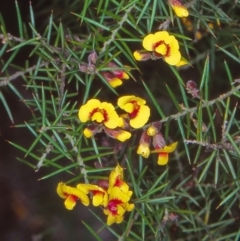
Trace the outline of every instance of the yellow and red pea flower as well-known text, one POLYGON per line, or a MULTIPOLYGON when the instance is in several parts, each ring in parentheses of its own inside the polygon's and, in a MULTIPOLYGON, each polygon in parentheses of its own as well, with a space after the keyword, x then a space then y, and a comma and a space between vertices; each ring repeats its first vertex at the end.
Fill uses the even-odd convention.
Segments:
POLYGON ((149 136, 147 132, 147 131, 143 131, 142 135, 141 136, 140 140, 139 144, 140 143, 137 150, 137 154, 141 155, 145 158, 148 158, 150 153, 150 146, 149 148, 151 140, 150 134, 149 136))
POLYGON ((175 142, 170 145, 166 146, 164 146, 164 147, 160 149, 156 149, 153 151, 150 152, 152 153, 158 153, 158 165, 166 165, 168 162, 169 157, 169 153, 171 153, 175 150, 178 143, 179 142, 175 142))
MULTIPOLYGON (((153 142, 157 143, 155 142, 160 138, 157 136, 161 135, 160 130, 162 126, 161 122, 157 121, 158 122, 152 122, 150 126, 144 131, 143 132, 140 139, 139 144, 137 151, 137 154, 141 155, 145 158, 148 158, 150 153, 150 149, 151 137, 153 137, 153 142)), ((163 138, 164 144, 165 142, 163 138)))
POLYGON ((189 13, 186 7, 183 5, 181 0, 168 0, 169 2, 169 3, 177 16, 181 18, 183 17, 187 17, 189 14, 189 13))
POLYGON ((57 187, 57 192, 60 197, 64 199, 66 199, 64 203, 65 206, 67 210, 72 210, 76 204, 76 201, 79 200, 86 206, 88 206, 90 202, 88 197, 87 195, 88 191, 85 189, 81 187, 82 188, 76 188, 68 186, 65 184, 61 182, 60 182, 57 187))
POLYGON ((124 217, 123 216, 126 211, 132 211, 134 208, 134 204, 130 204, 129 202, 131 195, 129 195, 123 192, 119 187, 116 186, 112 188, 110 193, 109 194, 109 198, 108 203, 104 208, 104 214, 108 216, 107 219, 107 225, 109 226, 114 223, 120 223, 122 222, 124 217))
POLYGON ((177 65, 178 63, 181 59, 181 54, 179 50, 179 45, 177 39, 166 31, 159 31, 154 34, 148 34, 143 40, 142 44, 144 48, 148 51, 152 51, 154 54, 156 58, 162 58, 170 65, 177 65))
POLYGON ((110 137, 118 140, 122 142, 123 142, 130 138, 131 137, 131 133, 122 129, 118 128, 112 129, 110 129, 106 127, 103 128, 106 134, 110 137))
POLYGON ((105 102, 101 102, 97 99, 90 99, 86 104, 81 106, 79 110, 78 114, 80 121, 84 123, 88 121, 91 121, 98 124, 103 124, 107 127, 111 129, 113 129, 117 127, 119 122, 119 117, 115 110, 114 106, 110 103, 105 102))
POLYGON ((113 68, 109 70, 111 72, 117 77, 120 79, 129 79, 129 75, 123 70, 118 67, 115 63, 111 62, 109 64, 108 62, 108 67, 113 68))
POLYGON ((143 99, 132 95, 130 96, 124 96, 119 98, 117 104, 119 107, 128 113, 129 123, 131 127, 136 128, 140 128, 145 125, 149 118, 150 114, 150 108, 144 104, 147 102, 143 99))
POLYGON ((114 88, 123 84, 122 80, 125 79, 125 80, 129 79, 129 76, 124 70, 120 69, 119 68, 115 63, 111 62, 106 66, 110 68, 110 70, 109 71, 105 71, 101 72, 101 76, 102 75, 104 79, 106 79, 109 84, 114 88))
POLYGON ((90 193, 92 194, 92 202, 94 206, 103 206, 104 210, 104 214, 108 216, 107 221, 107 225, 110 225, 114 223, 121 223, 124 217, 123 216, 126 211, 132 211, 134 208, 134 204, 130 204, 129 201, 132 195, 132 191, 129 191, 129 187, 123 180, 123 168, 118 164, 114 170, 110 173, 108 184, 105 180, 99 181, 99 185, 89 184, 78 184, 76 188, 71 187, 66 185, 62 182, 58 184, 57 191, 60 197, 66 199, 65 204, 66 208, 70 210, 75 206, 77 199, 80 199, 84 205, 88 206, 90 202, 87 194, 90 193))
POLYGON ((122 85, 122 80, 114 75, 113 73, 107 72, 102 72, 101 74, 106 81, 107 79, 107 81, 113 88, 117 88, 115 87, 122 85))

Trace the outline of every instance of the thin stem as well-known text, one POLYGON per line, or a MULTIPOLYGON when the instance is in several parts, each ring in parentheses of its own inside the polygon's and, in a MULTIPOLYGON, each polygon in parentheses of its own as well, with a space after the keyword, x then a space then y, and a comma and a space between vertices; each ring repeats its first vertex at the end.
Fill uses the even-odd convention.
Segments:
POLYGON ((19 77, 23 76, 27 73, 31 72, 37 68, 46 66, 50 63, 48 62, 44 62, 39 65, 35 65, 26 69, 23 71, 18 71, 14 73, 14 74, 7 77, 1 78, 0 79, 0 87, 3 86, 5 86, 9 84, 9 82, 10 82, 15 79, 19 77))
MULTIPOLYGON (((225 92, 227 93, 221 95, 217 98, 210 101, 206 101, 202 104, 202 108, 203 108, 214 105, 216 102, 220 102, 228 97, 232 95, 236 92, 240 90, 240 85, 239 85, 234 88, 232 88, 229 92, 225 92)), ((181 117, 187 115, 185 114, 191 113, 197 111, 197 108, 199 107, 195 107, 191 108, 184 110, 183 111, 176 114, 174 114, 160 120, 161 123, 164 123, 173 119, 177 119, 181 117)))
POLYGON ((106 50, 107 46, 111 44, 115 39, 116 35, 117 35, 118 31, 122 29, 122 25, 123 25, 126 20, 127 22, 128 16, 128 15, 135 6, 135 4, 132 5, 132 6, 127 9, 121 20, 121 21, 118 22, 118 26, 119 25, 116 29, 112 31, 112 34, 108 41, 105 42, 103 46, 103 47, 99 53, 100 54, 104 53, 106 50))

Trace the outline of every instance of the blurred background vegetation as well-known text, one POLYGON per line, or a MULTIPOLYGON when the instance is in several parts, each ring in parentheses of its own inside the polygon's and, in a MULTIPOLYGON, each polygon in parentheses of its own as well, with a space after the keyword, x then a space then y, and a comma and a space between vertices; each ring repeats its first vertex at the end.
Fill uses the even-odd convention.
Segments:
POLYGON ((240 216, 239 111, 238 100, 239 96, 240 32, 240 5, 238 0, 207 0, 183 1, 189 8, 190 15, 187 23, 175 16, 167 1, 159 0, 104 0, 54 0, 50 1, 17 1, 1 2, 0 11, 1 40, 0 51, 1 64, 0 87, 0 187, 1 192, 0 205, 1 240, 149 240, 240 240, 239 220, 240 216), (152 155, 146 160, 135 154, 142 130, 134 132, 131 140, 123 144, 120 151, 113 152, 119 143, 99 134, 95 140, 86 140, 82 135, 83 125, 77 120, 77 113, 80 106, 95 95, 102 100, 115 103, 118 96, 132 94, 146 99, 151 109, 151 121, 162 120, 163 126, 162 131, 168 144, 178 140, 178 148, 171 156, 168 166, 161 167, 156 165, 156 155, 152 155), (126 168, 125 177, 134 192, 135 211, 126 216, 124 224, 106 227, 105 222, 106 218, 99 209, 84 208, 80 203, 72 212, 65 210, 63 202, 56 194, 56 187, 59 180, 75 184, 85 179, 77 160, 83 158, 90 182, 107 175, 110 171, 103 171, 95 167, 99 160, 110 170, 118 162, 126 168), (192 64, 178 69, 167 65, 163 60, 136 62, 131 53, 142 48, 141 41, 146 34, 156 32, 164 26, 179 40, 182 55, 192 64), (121 67, 125 66, 132 77, 115 90, 98 74, 112 60, 121 67), (87 74, 79 71, 79 66, 87 62, 87 57, 94 49, 98 54, 97 73, 87 74), (201 99, 193 98, 185 89, 188 80, 194 80, 200 90, 201 99), (178 113, 180 117, 171 116, 178 113))

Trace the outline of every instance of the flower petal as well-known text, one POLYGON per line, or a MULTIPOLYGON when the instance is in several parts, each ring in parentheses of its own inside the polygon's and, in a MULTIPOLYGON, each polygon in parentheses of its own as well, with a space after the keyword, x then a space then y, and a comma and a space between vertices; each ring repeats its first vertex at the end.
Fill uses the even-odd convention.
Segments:
POLYGON ((111 103, 103 102, 101 106, 101 107, 105 112, 106 117, 105 118, 106 120, 104 121, 104 125, 109 128, 112 129, 116 128, 118 125, 119 121, 119 117, 115 110, 114 106, 111 103))
POLYGON ((85 122, 89 121, 91 118, 91 116, 90 115, 93 110, 99 107, 100 107, 101 103, 99 100, 95 99, 92 99, 88 101, 85 105, 81 106, 81 109, 80 107, 78 115, 80 120, 80 121, 84 123, 85 122))
POLYGON ((75 196, 71 195, 69 195, 66 199, 64 203, 64 204, 66 208, 66 209, 71 210, 73 209, 76 204, 76 200, 77 200, 75 196))
POLYGON ((181 53, 178 51, 172 52, 172 50, 170 50, 170 55, 165 57, 164 60, 170 65, 177 65, 181 59, 181 53))
POLYGON ((168 48, 167 47, 165 44, 162 44, 160 45, 154 49, 157 53, 163 55, 164 57, 167 53, 168 48))
POLYGON ((140 144, 137 150, 137 154, 141 155, 145 158, 148 158, 150 153, 150 150, 149 145, 144 144, 140 144))
POLYGON ((154 34, 150 34, 146 36, 143 40, 142 44, 145 49, 149 51, 153 51, 154 50, 153 46, 154 47, 155 40, 155 36, 154 34))
POLYGON ((127 131, 123 130, 119 130, 121 131, 118 131, 115 137, 115 139, 119 140, 119 141, 123 142, 127 140, 131 137, 131 133, 127 131))
POLYGON ((110 213, 109 212, 107 219, 107 225, 109 226, 116 222, 116 217, 110 213))
POLYGON ((146 124, 149 118, 150 114, 150 109, 149 107, 144 105, 140 105, 139 108, 137 115, 132 119, 130 121, 130 125, 134 128, 140 128, 146 124))
POLYGON ((122 142, 124 142, 125 141, 131 137, 131 133, 127 131, 123 130, 119 128, 114 129, 110 129, 105 127, 104 130, 106 134, 110 137, 118 140, 122 142))
POLYGON ((123 180, 123 168, 118 164, 115 168, 115 169, 111 171, 109 178, 109 184, 108 193, 110 193, 110 191, 116 184, 118 182, 123 180))
POLYGON ((134 209, 135 205, 133 204, 131 204, 127 203, 126 206, 126 211, 130 212, 131 211, 134 209))
POLYGON ((179 142, 175 142, 170 145, 162 147, 164 148, 153 150, 155 151, 151 151, 151 153, 163 153, 161 152, 169 153, 173 152, 175 150, 178 143, 179 142))
POLYGON ((168 157, 169 157, 168 153, 161 152, 160 154, 159 152, 158 159, 158 165, 166 165, 168 162, 168 157))
POLYGON ((189 13, 185 6, 184 6, 180 4, 176 5, 171 5, 175 13, 178 17, 186 17, 190 14, 189 13))
POLYGON ((113 78, 108 80, 108 83, 114 88, 118 87, 118 86, 122 85, 123 82, 122 81, 120 78, 115 77, 113 78))
POLYGON ((99 123, 103 122, 105 118, 104 117, 103 113, 99 111, 97 112, 96 112, 92 115, 91 120, 94 121, 95 121, 99 123))

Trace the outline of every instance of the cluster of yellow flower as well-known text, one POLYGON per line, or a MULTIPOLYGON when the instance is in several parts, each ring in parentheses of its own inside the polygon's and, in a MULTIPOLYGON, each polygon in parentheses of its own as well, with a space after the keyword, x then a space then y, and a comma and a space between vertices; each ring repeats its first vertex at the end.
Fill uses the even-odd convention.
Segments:
POLYGON ((132 191, 130 191, 127 183, 123 181, 123 168, 118 164, 115 169, 110 173, 109 180, 107 181, 102 180, 98 182, 98 185, 90 184, 79 184, 75 187, 68 186, 62 182, 58 184, 57 191, 58 195, 65 200, 64 204, 68 210, 72 210, 76 204, 76 200, 80 200, 85 206, 89 206, 90 202, 88 194, 91 194, 92 200, 92 205, 96 207, 102 205, 104 214, 108 216, 107 219, 107 225, 110 225, 114 223, 122 223, 124 216, 125 211, 132 211, 134 208, 134 204, 128 203, 132 195, 132 191))
POLYGON ((114 107, 111 103, 105 102, 101 102, 97 99, 93 99, 89 100, 86 104, 80 107, 78 114, 80 121, 84 123, 90 121, 91 123, 85 128, 83 133, 85 137, 89 138, 94 136, 97 133, 103 131, 109 136, 123 142, 131 137, 131 133, 125 129, 134 128, 140 128, 145 125, 148 120, 150 115, 150 111, 149 107, 145 105, 146 101, 143 99, 133 95, 129 96, 125 96, 118 98, 117 105, 127 113, 119 116, 116 111, 114 107))
POLYGON ((149 154, 152 153, 158 153, 158 165, 166 165, 168 162, 168 154, 174 151, 176 147, 178 142, 175 142, 170 145, 167 146, 165 141, 160 131, 161 127, 161 123, 159 122, 154 122, 145 130, 144 130, 140 139, 140 143, 138 148, 137 150, 137 154, 141 155, 146 158, 148 158, 149 154), (151 136, 153 138, 152 145, 153 143, 154 151, 150 151, 151 136))
MULTIPOLYGON (((117 103, 120 108, 128 113, 119 116, 115 110, 114 106, 110 103, 105 102, 101 102, 97 99, 93 99, 89 100, 86 104, 80 107, 79 112, 79 117, 80 121, 84 123, 90 121, 92 122, 85 128, 83 132, 84 136, 88 138, 93 137, 97 133, 103 131, 110 137, 118 140, 123 142, 131 137, 131 133, 124 129, 135 128, 140 128, 144 126, 147 122, 150 115, 150 111, 149 107, 145 105, 146 101, 141 98, 131 95, 133 96, 124 96, 119 98, 117 103)), ((152 122, 148 129, 143 131, 140 141, 140 144, 136 153, 146 158, 150 155, 150 150, 151 136, 153 139, 153 145, 154 149, 151 153, 158 153, 158 165, 166 165, 168 161, 168 154, 174 151, 177 145, 177 142, 167 146, 163 137, 160 131, 162 125, 158 122, 152 122)))
MULTIPOLYGON (((132 95, 120 97, 117 102, 118 107, 127 113, 119 115, 112 104, 107 102, 102 102, 97 99, 90 99, 86 104, 81 106, 78 113, 79 118, 82 123, 90 122, 84 130, 83 133, 85 137, 90 138, 96 134, 103 131, 110 137, 123 142, 131 137, 131 128, 142 128, 148 121, 150 114, 150 109, 146 104, 146 100, 132 95)), ((88 194, 91 194, 93 206, 102 206, 104 214, 108 216, 107 221, 107 226, 116 223, 121 223, 123 220, 123 216, 126 211, 132 211, 135 205, 128 203, 133 193, 129 189, 128 184, 123 181, 123 169, 118 165, 111 173, 108 181, 100 180, 97 185, 93 184, 79 184, 75 187, 68 186, 62 182, 58 184, 57 191, 60 197, 65 199, 65 208, 72 210, 78 199, 87 207, 90 203, 88 194)), ((170 65, 179 66, 186 64, 180 53, 178 40, 166 31, 159 31, 154 34, 147 35, 143 40, 143 46, 145 50, 139 50, 134 52, 135 59, 139 61, 161 58, 170 65)), ((177 141, 167 146, 165 141, 160 131, 161 127, 161 122, 153 122, 147 129, 143 131, 137 151, 137 154, 141 155, 147 159, 151 153, 158 153, 158 165, 166 165, 168 161, 168 154, 174 151, 177 145, 177 141), (155 150, 150 151, 150 147, 151 141, 155 150)), ((114 63, 111 62, 107 64, 108 70, 101 71, 99 74, 114 88, 122 84, 122 79, 129 79, 128 74, 121 69, 114 63)), ((90 74, 96 73, 96 67, 97 55, 95 51, 88 56, 88 64, 83 64, 79 67, 80 71, 90 74)), ((169 0, 170 4, 178 17, 184 17, 188 16, 188 11, 185 6, 181 4, 180 0, 169 0)))

